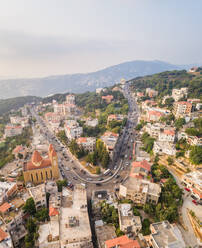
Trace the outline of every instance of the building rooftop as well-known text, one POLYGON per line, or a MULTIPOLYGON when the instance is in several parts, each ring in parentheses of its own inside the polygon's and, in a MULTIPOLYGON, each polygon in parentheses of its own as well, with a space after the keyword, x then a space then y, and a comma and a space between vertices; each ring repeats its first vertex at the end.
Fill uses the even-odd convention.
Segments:
POLYGON ((183 240, 182 236, 177 226, 175 225, 171 225, 168 221, 164 221, 162 222, 154 223, 150 226, 152 234, 151 235, 153 239, 158 246, 159 247, 178 248, 185 248, 185 244, 183 240))
POLYGON ((128 238, 129 237, 125 235, 114 239, 108 240, 105 242, 106 248, 118 247, 123 248, 141 248, 137 240, 133 240, 128 238))
POLYGON ((12 207, 11 204, 10 204, 7 202, 3 203, 0 207, 0 212, 3 213, 8 212, 6 211, 12 207))
POLYGON ((115 229, 116 228, 112 225, 100 225, 95 227, 97 238, 98 243, 100 248, 105 248, 105 241, 110 240, 116 238, 115 229))
POLYGON ((34 187, 28 188, 29 191, 31 195, 35 200, 39 201, 45 197, 46 196, 45 191, 45 184, 40 184, 34 187))

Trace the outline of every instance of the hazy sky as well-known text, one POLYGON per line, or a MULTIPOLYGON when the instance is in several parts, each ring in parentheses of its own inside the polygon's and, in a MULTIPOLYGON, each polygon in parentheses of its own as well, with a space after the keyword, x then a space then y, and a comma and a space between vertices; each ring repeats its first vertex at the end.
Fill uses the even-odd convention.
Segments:
POLYGON ((195 63, 202 63, 202 0, 0 0, 0 78, 4 76, 9 77, 35 77, 48 75, 63 74, 79 72, 87 72, 101 69, 110 65, 132 60, 152 60, 156 59, 178 64, 195 63))

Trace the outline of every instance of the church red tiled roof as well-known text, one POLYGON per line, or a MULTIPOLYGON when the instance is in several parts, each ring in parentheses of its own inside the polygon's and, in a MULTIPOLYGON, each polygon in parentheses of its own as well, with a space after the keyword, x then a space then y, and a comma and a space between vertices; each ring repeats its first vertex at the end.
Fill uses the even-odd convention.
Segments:
POLYGON ((43 159, 38 151, 35 150, 32 156, 32 160, 31 158, 32 163, 36 165, 36 166, 41 163, 43 159))

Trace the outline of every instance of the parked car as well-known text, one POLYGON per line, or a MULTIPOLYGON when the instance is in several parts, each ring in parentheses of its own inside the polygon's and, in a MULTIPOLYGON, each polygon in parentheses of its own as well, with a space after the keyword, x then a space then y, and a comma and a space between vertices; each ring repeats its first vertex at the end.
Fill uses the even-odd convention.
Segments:
POLYGON ((196 200, 192 200, 192 202, 196 205, 198 205, 198 202, 196 200))
POLYGON ((190 189, 188 188, 183 188, 188 192, 190 192, 190 189))

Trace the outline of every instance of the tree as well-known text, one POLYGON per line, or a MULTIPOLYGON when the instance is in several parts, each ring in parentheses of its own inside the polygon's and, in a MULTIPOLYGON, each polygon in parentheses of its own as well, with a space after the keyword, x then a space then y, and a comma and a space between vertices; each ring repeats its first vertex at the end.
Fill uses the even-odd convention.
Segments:
POLYGON ((43 222, 49 219, 49 213, 47 208, 44 208, 40 209, 40 210, 36 212, 35 216, 38 221, 43 222))
POLYGON ((100 174, 101 172, 100 167, 97 167, 96 170, 96 174, 100 174))
POLYGON ((176 120, 175 123, 175 127, 178 129, 182 128, 185 123, 186 123, 184 118, 180 118, 176 120))
POLYGON ((187 128, 185 131, 188 135, 193 136, 200 136, 200 133, 197 129, 193 128, 187 128))
POLYGON ((107 166, 109 162, 110 158, 108 152, 106 150, 103 152, 102 161, 101 159, 101 163, 103 167, 103 168, 107 168, 107 166))
POLYGON ((58 192, 62 192, 62 188, 67 186, 67 180, 66 179, 64 180, 59 180, 55 183, 57 183, 58 191, 58 192))
POLYGON ((133 212, 134 216, 141 216, 141 215, 137 208, 133 207, 133 212))
POLYGON ((168 161, 168 165, 172 165, 174 162, 173 158, 169 157, 168 156, 167 163, 168 161))
POLYGON ((33 198, 29 198, 28 200, 27 198, 25 205, 23 207, 24 212, 25 212, 31 215, 32 216, 34 216, 35 212, 36 214, 36 209, 35 204, 33 198))
POLYGON ((191 148, 190 157, 190 161, 194 164, 198 165, 202 163, 202 146, 194 146, 191 148))
POLYGON ((151 233, 150 228, 150 224, 151 224, 149 220, 150 219, 144 219, 142 223, 142 234, 145 235, 149 235, 151 233))

